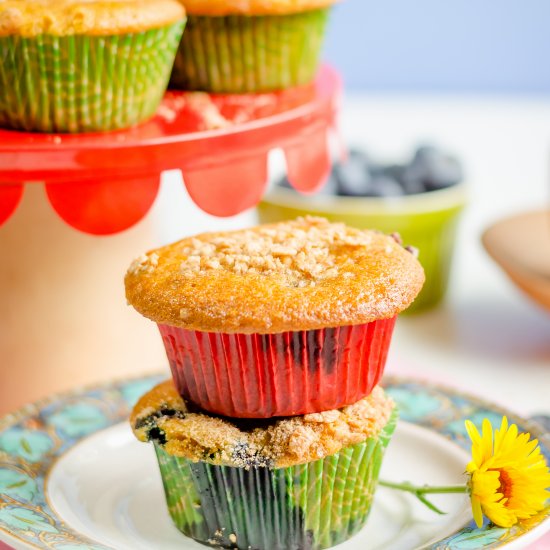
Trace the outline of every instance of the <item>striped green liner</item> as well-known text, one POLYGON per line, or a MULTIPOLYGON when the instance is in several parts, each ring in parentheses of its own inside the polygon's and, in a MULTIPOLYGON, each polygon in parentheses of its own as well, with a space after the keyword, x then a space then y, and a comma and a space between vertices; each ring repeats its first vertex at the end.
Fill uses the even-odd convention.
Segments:
POLYGON ((182 89, 227 93, 236 93, 270 91, 311 83, 314 79, 318 66, 329 9, 325 8, 296 14, 277 16, 188 16, 188 23, 177 54, 171 81, 172 86, 182 89))
POLYGON ((166 89, 175 54, 186 22, 181 21, 169 26, 137 33, 108 36, 90 36, 80 35, 64 36, 42 35, 28 38, 17 36, 0 37, 0 126, 25 131, 78 133, 126 128, 145 120, 153 115, 166 89))
POLYGON ((169 511, 176 526, 185 534, 200 542, 226 548, 275 550, 302 549, 315 550, 329 547, 344 541, 360 530, 367 520, 376 486, 384 452, 395 428, 397 414, 395 413, 378 437, 344 449, 332 456, 302 465, 277 469, 258 467, 249 469, 212 465, 205 462, 193 463, 185 459, 171 456, 155 443, 169 511))

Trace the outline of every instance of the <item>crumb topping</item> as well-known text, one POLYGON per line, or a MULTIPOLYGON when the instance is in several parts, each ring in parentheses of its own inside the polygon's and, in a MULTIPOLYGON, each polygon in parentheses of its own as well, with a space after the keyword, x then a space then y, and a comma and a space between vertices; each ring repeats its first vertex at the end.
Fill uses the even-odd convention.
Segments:
POLYGON ((177 392, 171 380, 159 385, 141 398, 133 410, 130 422, 136 436, 140 441, 153 441, 162 446, 169 454, 195 461, 204 461, 214 464, 233 466, 248 469, 252 467, 286 467, 316 460, 335 454, 342 448, 359 443, 378 434, 390 420, 394 407, 393 401, 378 387, 367 397, 352 405, 336 410, 280 419, 260 420, 243 420, 223 418, 191 410, 177 392))
POLYGON ((158 264, 159 256, 155 253, 151 253, 150 255, 144 254, 141 255, 133 261, 129 268, 129 272, 135 275, 142 272, 147 273, 152 273, 158 264))
POLYGON ((237 231, 201 234, 158 249, 140 257, 132 264, 125 278, 126 294, 129 303, 139 312, 158 323, 207 332, 244 333, 272 333, 315 329, 366 323, 379 319, 392 317, 410 305, 422 287, 424 274, 419 262, 393 237, 374 231, 356 229, 320 218, 308 217, 237 231))
POLYGON ((345 271, 352 259, 337 263, 341 247, 358 247, 371 245, 372 235, 357 230, 353 232, 342 223, 330 223, 322 218, 307 217, 273 226, 261 226, 255 231, 247 230, 213 238, 207 241, 196 237, 181 249, 185 258, 180 267, 182 274, 186 277, 192 277, 214 270, 226 270, 240 275, 249 274, 256 274, 264 276, 280 276, 291 286, 299 287, 314 286, 320 281, 338 276, 339 272, 345 272, 347 277, 353 277, 353 272, 345 271))
POLYGON ((59 36, 74 35, 106 36, 140 32, 166 26, 185 19, 185 11, 181 3, 175 0, 95 0, 0 0, 0 36, 18 35, 26 37, 33 37, 43 34, 59 36))

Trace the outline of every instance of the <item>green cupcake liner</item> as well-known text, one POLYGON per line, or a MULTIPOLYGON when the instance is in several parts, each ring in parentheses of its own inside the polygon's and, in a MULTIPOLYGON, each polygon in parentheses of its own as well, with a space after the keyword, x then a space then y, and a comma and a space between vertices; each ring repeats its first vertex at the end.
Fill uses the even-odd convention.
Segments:
POLYGON ((64 36, 42 35, 31 37, 10 36, 0 37, 0 126, 8 128, 27 131, 76 133, 127 128, 145 120, 154 114, 165 92, 176 51, 186 22, 180 21, 169 26, 137 33, 108 36, 88 36, 80 35, 64 36))
POLYGON ((204 462, 196 463, 169 455, 156 443, 155 447, 166 495, 169 512, 178 529, 199 542, 225 548, 277 550, 315 550, 329 547, 344 541, 361 529, 367 520, 376 486, 384 452, 395 428, 397 416, 396 412, 378 436, 342 450, 337 454, 309 463, 286 468, 253 467, 249 469, 214 465, 204 462))
POLYGON ((198 90, 222 93, 237 93, 271 91, 310 83, 314 79, 318 66, 329 10, 325 8, 296 14, 277 16, 189 16, 186 30, 177 53, 170 85, 181 89, 198 90))

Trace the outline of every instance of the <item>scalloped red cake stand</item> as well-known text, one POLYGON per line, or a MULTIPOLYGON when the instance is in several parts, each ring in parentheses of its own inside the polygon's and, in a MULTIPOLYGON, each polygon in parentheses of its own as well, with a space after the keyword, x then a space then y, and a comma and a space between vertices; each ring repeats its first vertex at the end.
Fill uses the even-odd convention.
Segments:
POLYGON ((130 227, 142 219, 152 205, 159 189, 161 171, 181 169, 188 192, 197 205, 207 212, 217 216, 232 216, 256 205, 262 196, 267 182, 267 156, 272 149, 282 148, 286 157, 288 178, 297 189, 305 193, 315 192, 331 170, 327 136, 334 127, 342 87, 338 73, 324 65, 313 85, 268 94, 216 95, 201 93, 168 92, 154 119, 127 131, 80 135, 50 135, 0 130, 0 224, 6 221, 17 207, 25 184, 37 182, 45 184, 48 198, 56 213, 71 226, 90 234, 112 234, 130 227))

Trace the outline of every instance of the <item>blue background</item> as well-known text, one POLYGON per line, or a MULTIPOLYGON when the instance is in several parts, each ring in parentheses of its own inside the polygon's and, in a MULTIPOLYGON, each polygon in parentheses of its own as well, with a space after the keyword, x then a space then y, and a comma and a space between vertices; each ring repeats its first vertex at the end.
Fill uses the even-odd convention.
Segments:
POLYGON ((346 0, 334 8, 325 49, 325 58, 338 67, 343 74, 348 90, 413 91, 543 94, 550 92, 550 0, 346 0))

